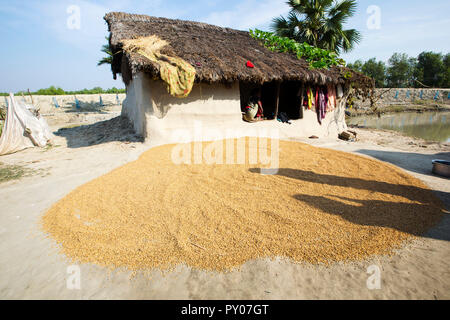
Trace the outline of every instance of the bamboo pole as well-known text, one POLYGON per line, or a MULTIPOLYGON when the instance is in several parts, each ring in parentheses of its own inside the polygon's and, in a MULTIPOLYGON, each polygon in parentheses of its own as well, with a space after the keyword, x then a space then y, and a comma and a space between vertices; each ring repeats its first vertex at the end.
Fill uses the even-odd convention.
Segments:
POLYGON ((299 118, 302 119, 303 117, 303 111, 304 97, 304 93, 305 87, 303 81, 301 87, 300 92, 301 96, 300 101, 299 114, 299 118))
POLYGON ((29 89, 27 89, 29 95, 31 99, 32 105, 34 105, 34 101, 33 98, 29 89))

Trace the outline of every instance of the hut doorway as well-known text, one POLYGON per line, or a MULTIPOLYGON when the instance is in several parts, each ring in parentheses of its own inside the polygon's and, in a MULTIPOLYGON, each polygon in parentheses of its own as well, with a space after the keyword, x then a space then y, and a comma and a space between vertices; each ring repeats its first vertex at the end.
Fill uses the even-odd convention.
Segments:
POLYGON ((277 83, 275 82, 267 82, 262 85, 262 89, 261 100, 264 110, 264 114, 267 119, 275 119, 276 115, 277 91, 277 83))
POLYGON ((303 119, 303 110, 301 104, 301 89, 302 83, 298 81, 288 81, 280 83, 275 81, 267 82, 261 85, 255 83, 239 82, 240 90, 241 111, 244 112, 250 98, 252 90, 261 89, 261 101, 263 108, 264 117, 269 120, 275 119, 280 112, 285 112, 290 119, 303 119), (278 111, 277 108, 277 93, 278 95, 278 111))
POLYGON ((301 104, 301 93, 302 83, 297 81, 287 81, 280 84, 279 108, 278 113, 283 112, 287 114, 290 119, 303 119, 303 110, 301 104))
POLYGON ((244 112, 250 98, 252 91, 256 89, 261 89, 261 101, 263 108, 263 114, 266 119, 275 119, 275 114, 277 95, 277 86, 276 82, 267 82, 261 85, 256 83, 244 82, 239 82, 240 93, 241 111, 244 112))

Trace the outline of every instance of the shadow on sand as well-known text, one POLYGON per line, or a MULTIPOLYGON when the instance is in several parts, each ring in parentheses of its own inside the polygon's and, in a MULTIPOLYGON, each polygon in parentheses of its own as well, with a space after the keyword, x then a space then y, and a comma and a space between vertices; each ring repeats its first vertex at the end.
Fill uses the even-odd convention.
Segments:
POLYGON ((113 106, 115 104, 106 104, 100 105, 100 103, 98 102, 80 102, 79 104, 80 108, 77 108, 77 104, 75 102, 71 102, 67 104, 67 106, 63 108, 65 113, 89 113, 104 114, 108 114, 108 112, 104 109, 109 106, 113 106))
MULTIPOLYGON (((388 227, 417 236, 424 236, 436 239, 450 241, 450 214, 444 214, 444 218, 438 214, 436 210, 430 210, 430 205, 435 205, 433 198, 428 196, 429 190, 414 186, 393 184, 386 182, 367 180, 356 178, 314 173, 315 172, 286 168, 280 168, 277 175, 296 179, 300 181, 324 184, 330 186, 350 187, 357 189, 396 195, 416 202, 414 203, 407 203, 378 200, 355 199, 340 195, 318 195, 296 194, 292 197, 298 200, 329 214, 338 215, 350 222, 366 226, 388 227), (425 232, 424 226, 435 226, 425 232)), ((450 198, 450 194, 445 192, 437 192, 440 198, 450 198)), ((252 173, 260 173, 260 168, 251 168, 252 173)))
POLYGON ((124 117, 119 116, 108 120, 86 125, 82 125, 71 128, 62 128, 53 134, 66 138, 68 147, 71 148, 77 148, 91 146, 115 141, 128 142, 143 142, 143 138, 136 134, 130 122, 124 117))
POLYGON ((431 172, 432 168, 432 160, 437 159, 450 160, 450 152, 444 152, 433 154, 424 154, 409 152, 386 151, 365 149, 356 150, 357 154, 358 153, 370 156, 379 160, 391 163, 397 166, 410 171, 431 176, 436 176, 431 172))

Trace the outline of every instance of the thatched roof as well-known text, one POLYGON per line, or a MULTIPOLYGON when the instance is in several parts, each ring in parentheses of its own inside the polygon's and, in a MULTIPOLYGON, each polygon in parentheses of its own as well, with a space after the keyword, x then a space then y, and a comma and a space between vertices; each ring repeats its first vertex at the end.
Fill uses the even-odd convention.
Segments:
MULTIPOLYGON (((334 67, 328 70, 320 69, 310 70, 305 60, 297 59, 294 55, 287 53, 272 52, 264 47, 247 32, 197 22, 178 20, 117 12, 113 12, 104 15, 110 32, 110 46, 114 54, 112 68, 113 74, 122 73, 122 77, 127 84, 132 75, 141 72, 146 72, 156 78, 160 76, 158 66, 138 54, 122 52, 122 40, 146 36, 155 35, 169 43, 161 52, 165 54, 178 56, 196 68, 196 81, 212 83, 217 82, 232 82, 237 80, 241 81, 262 83, 272 81, 298 80, 320 84, 331 83, 343 83, 347 81, 344 77, 345 72, 350 69, 334 67), (254 64, 256 68, 248 68, 245 63, 249 60, 254 64)), ((352 80, 362 75, 355 73, 352 80)))

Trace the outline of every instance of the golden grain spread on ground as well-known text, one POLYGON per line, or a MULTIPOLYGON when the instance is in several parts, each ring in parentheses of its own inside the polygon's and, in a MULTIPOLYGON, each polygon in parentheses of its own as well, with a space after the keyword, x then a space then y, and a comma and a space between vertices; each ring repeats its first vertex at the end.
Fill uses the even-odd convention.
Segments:
POLYGON ((363 259, 376 254, 388 254, 410 237, 422 234, 442 217, 441 204, 423 183, 391 165, 352 154, 314 147, 297 142, 279 141, 279 172, 274 175, 262 175, 257 164, 175 164, 172 160, 173 145, 160 146, 147 151, 136 161, 125 165, 76 189, 53 206, 43 217, 43 229, 61 245, 62 252, 72 260, 112 267, 126 267, 132 270, 155 268, 166 269, 182 263, 198 269, 222 271, 241 265, 250 259, 281 256, 298 262, 325 263, 338 261, 363 259))

